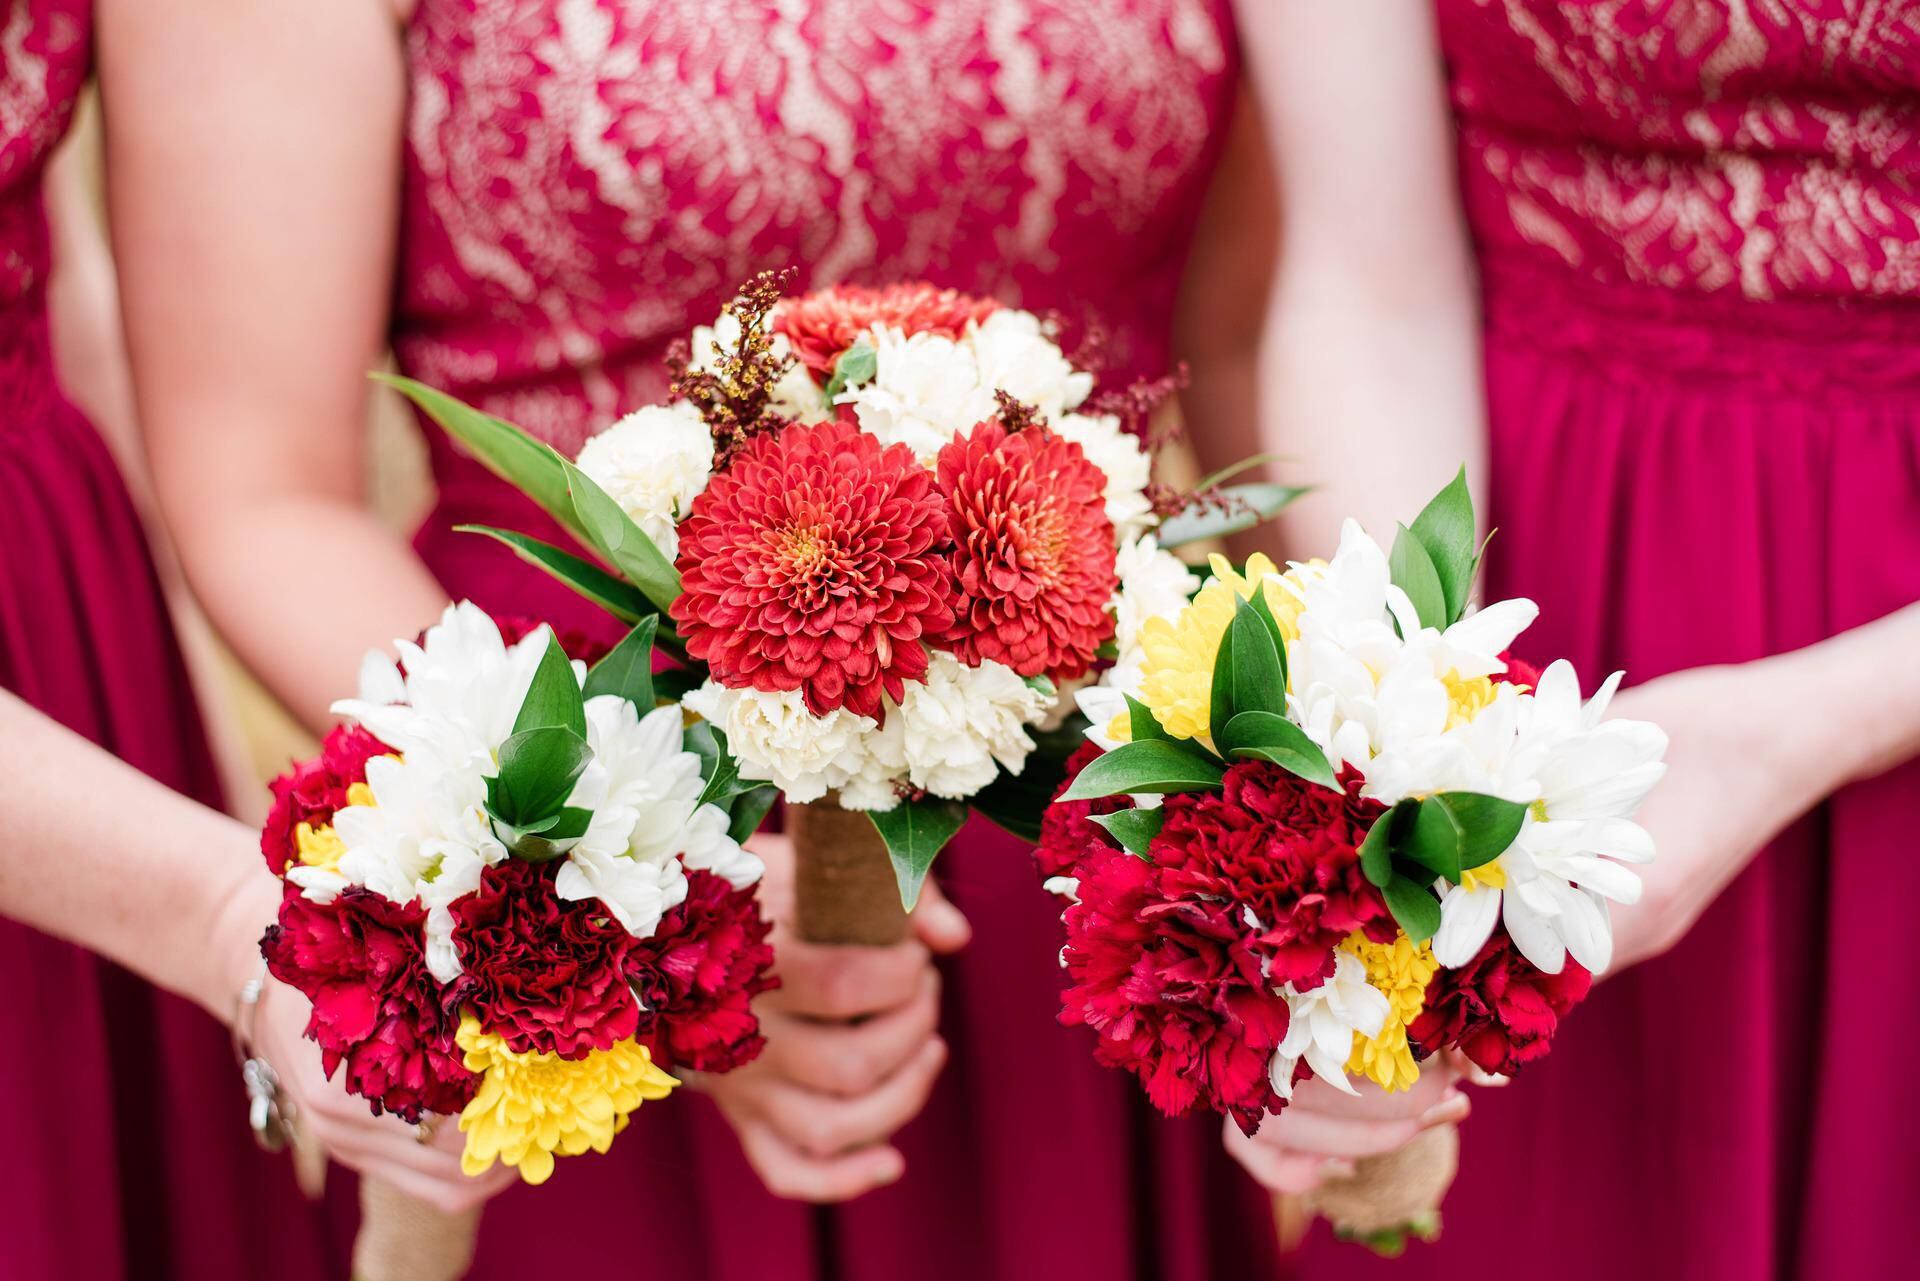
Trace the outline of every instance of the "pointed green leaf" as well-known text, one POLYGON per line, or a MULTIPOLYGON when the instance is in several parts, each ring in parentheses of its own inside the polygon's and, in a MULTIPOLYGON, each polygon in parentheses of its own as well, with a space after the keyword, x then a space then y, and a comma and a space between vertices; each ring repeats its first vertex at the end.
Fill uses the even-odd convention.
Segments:
POLYGON ((1487 794, 1467 792, 1447 792, 1428 797, 1422 807, 1438 805, 1447 809, 1460 832, 1459 865, 1463 870, 1481 866, 1502 854, 1512 845, 1524 825, 1528 806, 1487 794))
POLYGON ((1358 851, 1364 875, 1371 884, 1384 889, 1393 878, 1393 848, 1396 825, 1406 822, 1417 802, 1403 801, 1380 816, 1369 830, 1358 851))
POLYGON ((654 605, 629 584, 591 563, 550 544, 520 533, 484 525, 462 524, 454 527, 457 532, 480 534, 496 540, 507 546, 521 559, 547 573, 622 621, 631 624, 656 612, 654 605))
POLYGON ((903 801, 890 812, 869 812, 869 818, 885 843, 894 868, 903 906, 910 911, 914 907, 933 859, 965 822, 967 808, 959 802, 927 797, 919 800, 903 801))
POLYGON ((1273 452, 1263 452, 1243 458, 1201 478, 1192 485, 1192 493, 1202 494, 1212 491, 1228 480, 1271 462, 1285 461, 1288 456, 1273 452))
POLYGON ((1156 531, 1160 547, 1169 549, 1205 539, 1220 537, 1252 528, 1277 514, 1284 507, 1308 491, 1307 487, 1294 487, 1268 483, 1251 483, 1224 487, 1214 492, 1233 500, 1224 506, 1198 498, 1181 511, 1167 518, 1156 531))
POLYGON ((627 699, 643 717, 655 709, 655 700, 652 667, 654 638, 658 623, 658 616, 650 616, 637 623, 620 642, 588 672, 584 688, 585 697, 612 695, 627 699))
POLYGON ((1413 605, 1421 626, 1443 629, 1450 624, 1446 614, 1445 598, 1434 563, 1423 545, 1405 526, 1400 526, 1389 557, 1391 581, 1404 591, 1413 605))
POLYGON ((1408 830, 1399 845, 1399 852, 1423 868, 1454 883, 1460 879, 1463 831, 1451 809, 1436 795, 1422 800, 1408 830))
POLYGON ((1452 481, 1426 506, 1412 524, 1410 531, 1428 554, 1436 573, 1445 604, 1445 622, 1438 625, 1444 628, 1462 616, 1470 593, 1476 559, 1474 509, 1463 466, 1452 481))
POLYGON ((695 753, 701 759, 701 777, 710 778, 726 754, 721 746, 722 734, 708 722, 701 720, 687 726, 683 734, 683 750, 695 753))
POLYGON ((1275 637, 1276 633, 1247 600, 1236 597, 1234 615, 1223 635, 1216 654, 1210 713, 1211 733, 1217 745, 1227 721, 1240 712, 1264 711, 1283 715, 1285 707, 1285 676, 1275 637))
POLYGON ((1171 793, 1204 790, 1219 786, 1224 774, 1220 767, 1198 754, 1198 747, 1158 740, 1125 743, 1089 762, 1061 798, 1065 800, 1091 799, 1124 793, 1171 793))
POLYGON ((1383 889, 1383 896, 1395 919, 1415 945, 1430 939, 1438 929, 1441 921, 1440 905, 1426 886, 1403 874, 1396 874, 1383 889))
POLYGON ((681 592, 678 572, 652 541, 606 492, 573 464, 562 459, 562 466, 573 511, 586 541, 660 610, 666 612, 681 592))
POLYGON ((547 725, 516 732, 503 742, 499 750, 496 796, 500 803, 494 816, 517 826, 534 823, 555 813, 564 803, 593 755, 584 737, 567 727, 547 725))
POLYGON ((1329 788, 1337 788, 1335 770, 1320 747, 1296 725, 1282 715, 1265 711, 1239 712, 1229 720, 1216 744, 1223 753, 1235 757, 1261 759, 1279 765, 1307 781, 1329 788))
POLYGON ((737 843, 743 843, 755 832, 778 797, 778 789, 764 784, 739 794, 732 803, 729 836, 737 843))
POLYGON ((687 694, 701 685, 705 679, 700 672, 684 667, 673 667, 654 671, 653 678, 656 701, 678 703, 683 702, 687 694))
POLYGON ((1251 604, 1256 614, 1267 628, 1275 646, 1279 661, 1282 695, 1289 686, 1287 646, 1286 638, 1268 601, 1266 585, 1262 584, 1252 595, 1251 604))
POLYGON ((586 729, 581 684, 576 678, 571 662, 555 637, 549 633, 548 642, 513 726, 515 733, 552 726, 568 729, 584 740, 586 729))
POLYGON ((825 397, 829 405, 847 387, 860 385, 873 378, 877 370, 877 351, 863 339, 857 342, 841 355, 825 389, 825 397))
POLYGON ((1124 695, 1129 713, 1129 739, 1134 742, 1157 740, 1173 742, 1172 736, 1165 731, 1149 708, 1131 694, 1124 695))
POLYGON ((724 805, 735 795, 744 790, 752 790, 757 784, 749 783, 742 786, 737 763, 729 750, 724 732, 712 727, 711 734, 717 748, 717 755, 708 772, 699 803, 724 805))
POLYGON ((1165 819, 1164 811, 1158 808, 1150 809, 1129 808, 1110 813, 1091 815, 1091 821, 1107 830, 1124 849, 1140 858, 1147 858, 1152 838, 1160 831, 1165 819))

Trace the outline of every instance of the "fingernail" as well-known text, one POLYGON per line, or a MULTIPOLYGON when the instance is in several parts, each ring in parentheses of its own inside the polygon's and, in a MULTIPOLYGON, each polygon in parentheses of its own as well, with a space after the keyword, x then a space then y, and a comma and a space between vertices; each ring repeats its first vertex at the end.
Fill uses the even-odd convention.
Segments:
POLYGON ((1460 1094, 1444 1099, 1427 1110, 1421 1117, 1419 1122, 1422 1128, 1430 1128, 1438 1125, 1454 1123, 1466 1118, 1471 1109, 1471 1102, 1460 1094))
POLYGON ((1357 1165, 1354 1161, 1338 1158, 1329 1158, 1322 1166, 1321 1173, 1322 1179, 1351 1179, 1357 1174, 1357 1165))

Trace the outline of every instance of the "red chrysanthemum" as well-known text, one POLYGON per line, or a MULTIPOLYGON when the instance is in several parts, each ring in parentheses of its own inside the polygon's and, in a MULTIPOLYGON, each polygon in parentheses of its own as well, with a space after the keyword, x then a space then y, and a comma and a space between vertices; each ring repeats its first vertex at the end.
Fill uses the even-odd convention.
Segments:
POLYGON ((376 1114, 389 1110, 412 1122, 424 1112, 456 1114, 472 1099, 479 1079, 465 1068, 454 1035, 458 1020, 426 969, 422 940, 425 911, 417 903, 403 906, 365 889, 347 888, 331 904, 313 904, 290 886, 281 906, 278 923, 267 930, 261 946, 271 974, 309 997, 313 1007, 306 1034, 320 1046, 323 1069, 329 1078, 344 1065, 346 1089, 369 1100, 376 1114))
POLYGON ((1458 1048, 1485 1071, 1511 1075, 1523 1064, 1546 1055, 1560 1019, 1587 995, 1592 980, 1588 971, 1569 957, 1561 974, 1546 974, 1526 960, 1503 932, 1496 932, 1471 961, 1456 970, 1438 969, 1426 990, 1422 1012, 1408 1027, 1409 1038, 1423 1057, 1448 1047, 1458 1048))
POLYGON ((1264 971, 1234 902, 1169 897, 1154 865, 1112 847, 1094 844, 1076 867, 1079 900, 1064 913, 1068 939, 1061 955, 1071 984, 1063 994, 1062 1024, 1090 1026, 1097 1034, 1096 1059, 1135 1073, 1155 1106, 1169 1115, 1181 1115, 1199 1103, 1230 1115, 1250 1134, 1266 1113, 1280 1111, 1285 1103, 1270 1085, 1269 1065, 1288 1028, 1288 1006, 1264 971))
POLYGON ((1077 677, 1086 671, 1112 631, 1107 609, 1117 583, 1113 527, 1105 512, 1105 478, 1077 445, 1036 426, 1010 433, 998 422, 987 422, 944 446, 937 459, 939 486, 948 501, 963 612, 938 640, 971 665, 990 658, 1025 676, 1077 677))
POLYGON ((835 286, 788 301, 781 306, 773 327, 787 338, 795 355, 811 370, 824 378, 830 376, 839 357, 867 330, 882 324, 909 334, 928 333, 957 339, 970 322, 982 322, 1000 307, 996 301, 939 289, 923 282, 874 288, 851 285, 835 286))
POLYGON ((1113 844, 1105 830, 1091 821, 1094 815, 1110 813, 1131 804, 1124 795, 1087 800, 1064 801, 1060 798, 1090 761, 1103 753, 1097 744, 1087 740, 1066 761, 1065 774, 1051 802, 1042 812, 1039 839, 1034 851, 1036 865, 1043 879, 1074 875, 1073 869, 1093 844, 1113 844))
POLYGON ((1378 889, 1364 878, 1357 848, 1384 807, 1357 794, 1358 777, 1347 775, 1347 791, 1335 791, 1306 781, 1274 764, 1247 760, 1228 767, 1220 790, 1167 796, 1164 807, 1165 821, 1149 848, 1170 898, 1228 901, 1259 923, 1249 927, 1273 981, 1310 989, 1334 973, 1336 945, 1357 929, 1379 942, 1391 941, 1398 929, 1378 889))
MULTIPOLYGON (((585 632, 574 628, 553 627, 554 634, 564 652, 570 659, 585 663, 590 667, 600 661, 612 648, 611 644, 585 632)), ((511 647, 542 625, 551 625, 540 619, 516 615, 495 615, 494 620, 506 645, 511 647)))
POLYGON ((753 888, 735 890, 725 879, 706 870, 689 871, 687 900, 664 916, 654 935, 637 943, 627 952, 625 973, 645 1005, 636 1034, 662 1068, 723 1072, 745 1065, 758 1055, 766 1042, 749 1002, 779 984, 768 972, 775 954, 766 940, 771 925, 761 916, 753 888))
POLYGON ((317 828, 330 824, 334 813, 347 804, 346 789, 366 778, 366 762, 373 757, 392 753, 393 749, 359 726, 341 725, 327 733, 317 757, 297 764, 270 784, 273 802, 261 835, 261 851, 270 869, 277 877, 300 858, 295 832, 302 822, 317 828))
POLYGON ((451 903, 453 939, 463 967, 457 986, 460 1001, 473 1006, 485 1030, 500 1035, 515 1052, 535 1051, 576 1060, 634 1035, 640 1007, 624 973, 628 951, 637 941, 595 900, 561 900, 554 885, 554 865, 510 859, 484 870, 478 890, 451 903))
POLYGON ((953 619, 953 586, 945 505, 928 472, 904 445, 887 446, 845 422, 833 421, 754 437, 696 500, 681 528, 678 561, 683 591, 671 609, 690 654, 709 663, 714 678, 727 687, 803 691, 809 709, 820 716, 840 707, 879 719, 883 691, 898 701, 908 680, 923 680, 928 660, 921 638, 947 629, 953 619))

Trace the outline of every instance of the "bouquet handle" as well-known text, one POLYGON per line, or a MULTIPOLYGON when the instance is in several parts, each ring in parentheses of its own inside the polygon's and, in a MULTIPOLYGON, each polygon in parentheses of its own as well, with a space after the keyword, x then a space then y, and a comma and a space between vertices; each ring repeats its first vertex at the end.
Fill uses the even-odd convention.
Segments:
POLYGON ((1328 1181, 1302 1198, 1275 1197, 1275 1214, 1285 1246, 1295 1244, 1315 1215, 1326 1219, 1340 1238, 1357 1241, 1386 1256, 1399 1255, 1410 1238, 1433 1240, 1439 1233, 1440 1205, 1458 1170, 1459 1127, 1449 1124, 1426 1130, 1399 1150, 1359 1160, 1351 1177, 1328 1181))
POLYGON ((831 795, 819 801, 786 806, 786 827, 795 853, 795 926, 799 937, 812 944, 886 946, 902 941, 911 929, 886 847, 866 813, 843 809, 831 795))
POLYGON ((416 1198, 382 1179, 364 1178, 360 1182, 361 1222, 354 1246, 352 1262, 352 1281, 456 1281, 466 1275, 473 1261, 480 1219, 480 1207, 453 1215, 416 1198))

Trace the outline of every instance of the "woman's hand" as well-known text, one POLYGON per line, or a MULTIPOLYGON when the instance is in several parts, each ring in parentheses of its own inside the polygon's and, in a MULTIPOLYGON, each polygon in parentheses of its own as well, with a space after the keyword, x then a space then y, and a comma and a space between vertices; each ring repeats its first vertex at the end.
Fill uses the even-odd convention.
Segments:
POLYGON ((1257 1181, 1275 1193, 1299 1194, 1311 1191, 1326 1179, 1352 1176, 1357 1160, 1397 1150, 1428 1128, 1463 1121, 1470 1112, 1470 1101, 1457 1087, 1463 1064, 1450 1053, 1427 1060, 1414 1087, 1391 1095, 1369 1081, 1355 1081, 1357 1096, 1346 1094, 1316 1078, 1298 1084, 1285 1111, 1267 1118, 1254 1137, 1245 1136, 1230 1118, 1222 1130, 1227 1150, 1257 1181))
POLYGON ((305 1136, 312 1136, 329 1155, 365 1176, 377 1177, 424 1202, 453 1214, 479 1205, 517 1180, 513 1168, 497 1165, 478 1178, 461 1173, 460 1154, 464 1139, 453 1118, 434 1118, 429 1142, 421 1142, 419 1131, 393 1115, 374 1116, 366 1100, 347 1094, 338 1077, 330 1083, 322 1072, 318 1048, 303 1035, 312 1008, 300 992, 268 978, 257 1009, 253 1030, 255 1052, 273 1067, 283 1092, 291 1099, 305 1136))
POLYGON ((768 833, 751 844, 768 866, 761 890, 763 908, 775 924, 776 971, 783 985, 755 1003, 769 1042, 760 1059, 734 1073, 697 1079, 731 1122, 752 1165, 771 1191, 785 1198, 824 1203, 846 1200, 895 1181, 904 1173, 904 1158, 887 1140, 920 1111, 947 1056, 946 1044, 937 1033, 940 981, 931 956, 958 950, 971 935, 966 920, 929 879, 913 917, 914 935, 887 948, 810 945, 790 933, 793 867, 791 843, 768 833))

